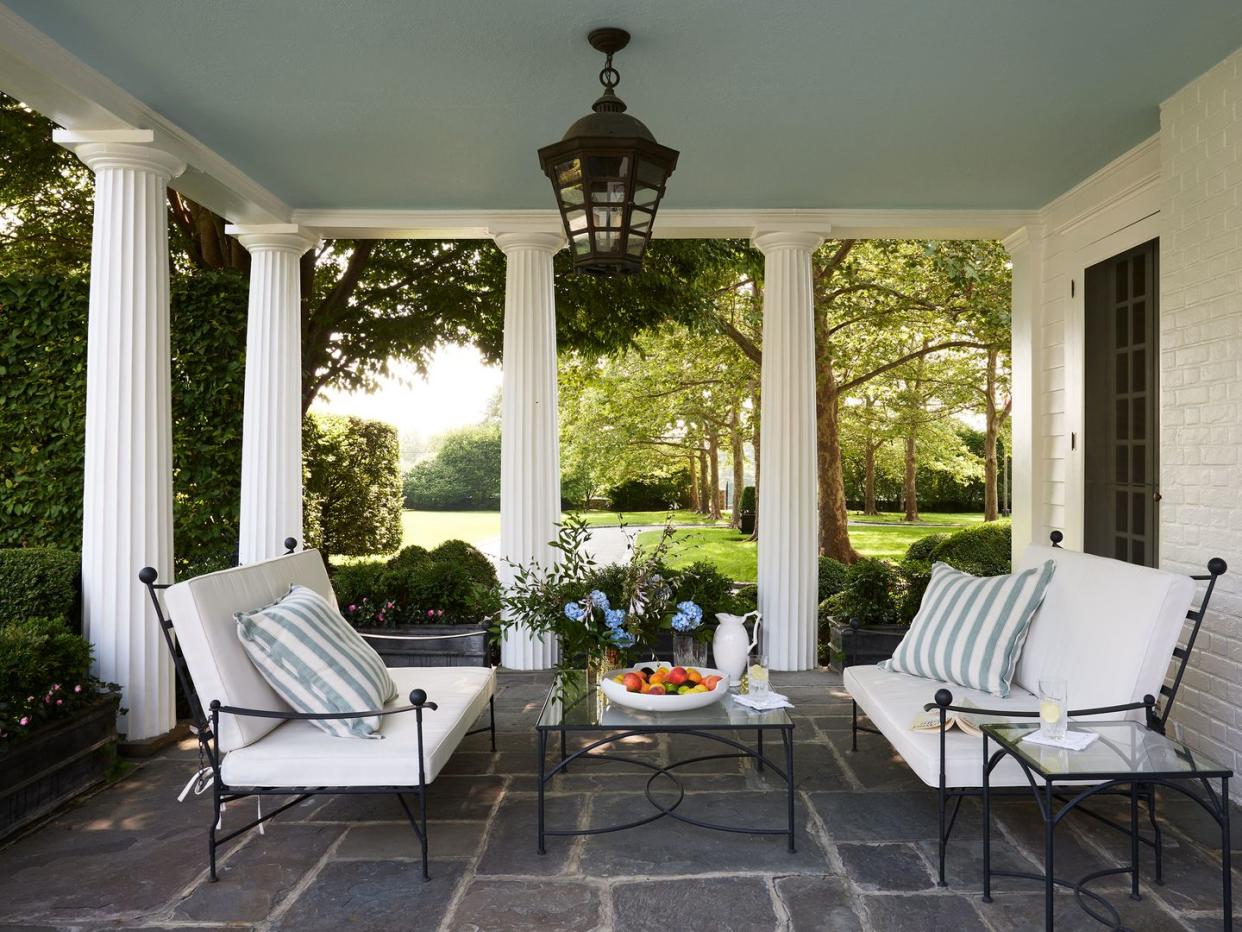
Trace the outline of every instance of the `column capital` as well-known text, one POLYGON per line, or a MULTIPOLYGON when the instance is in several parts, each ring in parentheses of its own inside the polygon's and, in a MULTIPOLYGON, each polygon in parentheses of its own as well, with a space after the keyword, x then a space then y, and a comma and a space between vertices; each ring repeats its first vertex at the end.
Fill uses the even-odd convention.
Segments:
POLYGON ((226 234, 233 236, 252 254, 258 251, 275 251, 292 253, 299 257, 317 244, 320 238, 316 232, 296 224, 227 224, 225 228, 226 234))
POLYGON ((1035 241, 1042 239, 1044 230, 1041 224, 1022 226, 1002 239, 1001 242, 1007 253, 1012 257, 1028 247, 1035 241))
POLYGON ((750 240, 755 248, 765 255, 774 250, 783 249, 794 249, 812 253, 822 244, 828 231, 821 229, 776 229, 760 227, 755 229, 750 240))
POLYGON ((554 254, 565 246, 567 241, 563 232, 550 232, 534 230, 520 230, 518 231, 492 231, 493 238, 502 252, 507 255, 514 250, 527 249, 545 252, 550 255, 554 254))
POLYGON ((163 176, 167 182, 178 176, 186 169, 186 163, 174 155, 154 147, 154 131, 138 129, 115 129, 88 131, 76 131, 57 129, 53 131, 53 141, 70 150, 93 172, 114 168, 146 171, 163 176))

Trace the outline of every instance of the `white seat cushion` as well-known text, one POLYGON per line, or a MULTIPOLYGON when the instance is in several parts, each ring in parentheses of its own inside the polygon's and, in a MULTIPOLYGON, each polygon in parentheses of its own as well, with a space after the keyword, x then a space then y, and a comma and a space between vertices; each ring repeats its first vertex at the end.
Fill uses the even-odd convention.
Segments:
MULTIPOLYGON (((164 592, 164 600, 205 713, 213 700, 240 707, 278 711, 293 711, 258 672, 238 640, 235 613, 263 608, 285 595, 294 583, 313 589, 335 608, 336 602, 321 555, 314 549, 197 577, 175 585, 164 592)), ((280 720, 222 716, 218 738, 221 751, 230 751, 260 739, 279 725, 280 720)))
POLYGON ((1158 697, 1196 588, 1190 577, 1058 548, 1030 546, 1015 569, 1019 572, 1053 559, 1057 567, 1042 604, 1030 626, 1013 684, 1037 694, 1041 676, 1067 680, 1069 708, 1091 708, 1140 700, 1147 694, 1158 697))
MULTIPOLYGON (((983 708, 1034 711, 1038 705, 1037 698, 1015 684, 1007 698, 1000 698, 983 691, 969 689, 953 684, 886 670, 874 665, 848 666, 844 672, 844 685, 855 701, 924 783, 932 787, 939 787, 940 732, 911 731, 910 724, 940 688, 949 688, 956 704, 966 699, 983 708)), ((947 787, 977 787, 982 785, 982 737, 972 737, 953 727, 945 737, 945 774, 947 787)), ((1014 760, 1007 756, 993 772, 990 781, 992 786, 1028 786, 1028 781, 1014 760)), ((995 751, 998 745, 990 743, 991 750, 995 751)))
MULTIPOLYGON (((411 711, 383 717, 382 740, 351 740, 333 737, 306 721, 288 721, 257 741, 227 754, 222 763, 222 778, 231 787, 293 787, 316 786, 349 787, 417 786, 418 780, 418 751, 415 713, 411 711)), ((410 691, 420 687, 439 708, 425 710, 423 730, 426 782, 434 780, 462 739, 487 706, 495 687, 495 670, 482 667, 443 667, 439 668, 388 668, 400 694, 386 708, 406 707, 410 691)))

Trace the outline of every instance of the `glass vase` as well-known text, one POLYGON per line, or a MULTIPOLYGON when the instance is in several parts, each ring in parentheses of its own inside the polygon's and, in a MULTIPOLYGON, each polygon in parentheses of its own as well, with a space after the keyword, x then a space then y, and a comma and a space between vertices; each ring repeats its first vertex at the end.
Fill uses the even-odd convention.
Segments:
POLYGON ((692 635, 675 634, 673 638, 674 657, 673 661, 675 666, 702 668, 707 667, 707 643, 692 635))

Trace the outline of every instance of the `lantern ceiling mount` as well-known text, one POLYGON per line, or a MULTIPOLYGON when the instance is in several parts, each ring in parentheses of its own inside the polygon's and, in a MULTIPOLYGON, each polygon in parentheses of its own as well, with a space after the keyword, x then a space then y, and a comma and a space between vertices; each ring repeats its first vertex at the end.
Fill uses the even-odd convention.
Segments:
POLYGON ((614 92, 621 78, 613 63, 613 55, 628 45, 631 35, 623 29, 610 27, 593 30, 587 37, 589 44, 607 57, 598 78, 605 91, 592 105, 592 112, 572 124, 560 142, 539 149, 541 167, 552 183, 573 254, 575 269, 603 275, 640 272, 667 178, 675 168, 679 152, 659 144, 643 122, 626 113, 627 106, 614 92))

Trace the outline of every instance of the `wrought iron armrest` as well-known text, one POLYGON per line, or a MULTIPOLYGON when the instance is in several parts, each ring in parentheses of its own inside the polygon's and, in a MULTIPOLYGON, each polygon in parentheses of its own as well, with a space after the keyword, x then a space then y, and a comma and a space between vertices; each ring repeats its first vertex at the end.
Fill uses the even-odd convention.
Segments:
MULTIPOLYGON (((952 704, 952 693, 946 689, 940 689, 935 695, 935 701, 924 705, 924 712, 939 709, 946 713, 954 712, 1023 718, 1037 718, 1040 712, 1006 709, 992 709, 969 706, 957 706, 952 704)), ((1155 701, 1155 697, 1148 693, 1142 701, 1134 701, 1117 705, 1075 710, 1071 710, 1067 713, 1068 717, 1107 714, 1146 709, 1148 724, 1153 720, 1155 701)))
POLYGON ((421 712, 424 708, 434 710, 438 709, 437 703, 428 701, 425 691, 421 689, 414 689, 409 698, 411 705, 394 709, 380 710, 351 711, 334 713, 307 713, 249 709, 239 707, 225 706, 215 699, 209 704, 210 711, 214 714, 222 713, 250 717, 271 718, 285 720, 304 720, 321 721, 392 715, 412 711, 421 712))
POLYGON ((392 635, 362 632, 358 632, 364 639, 371 639, 405 641, 429 641, 478 637, 482 636, 486 638, 489 633, 485 627, 479 630, 470 632, 436 635, 392 635))

